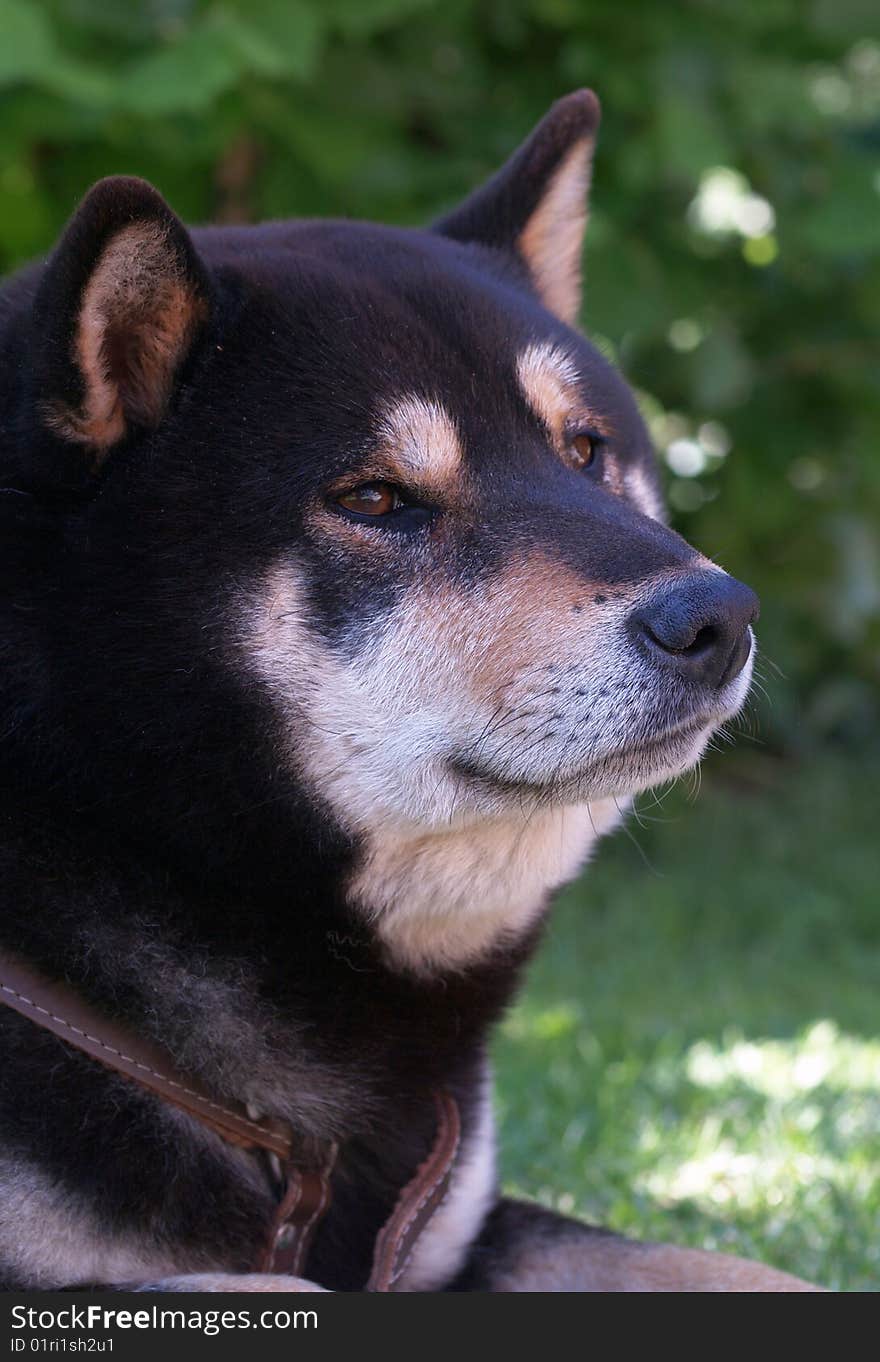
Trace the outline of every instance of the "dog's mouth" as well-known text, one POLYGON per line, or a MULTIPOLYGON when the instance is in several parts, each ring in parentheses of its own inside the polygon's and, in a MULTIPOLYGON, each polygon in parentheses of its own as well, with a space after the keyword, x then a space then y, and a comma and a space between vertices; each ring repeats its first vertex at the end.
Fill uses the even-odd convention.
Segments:
POLYGON ((578 798, 604 797, 609 794, 626 795, 659 781, 672 778, 694 764, 703 750, 703 742, 722 720, 724 716, 702 715, 635 742, 625 742, 577 765, 564 765, 540 779, 531 779, 500 771, 470 758, 453 758, 449 765, 456 777, 472 786, 501 795, 505 794, 520 798, 531 795, 540 800, 579 793, 578 798))

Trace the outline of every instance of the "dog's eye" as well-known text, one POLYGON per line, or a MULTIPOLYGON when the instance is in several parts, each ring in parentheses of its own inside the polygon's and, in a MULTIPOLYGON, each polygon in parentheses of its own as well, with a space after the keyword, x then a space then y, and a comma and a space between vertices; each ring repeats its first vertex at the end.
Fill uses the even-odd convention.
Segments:
POLYGON ((359 516, 374 517, 386 516, 399 508, 403 503, 401 496, 392 485, 382 482, 372 482, 363 484, 338 497, 337 504, 347 511, 359 516))
POLYGON ((568 445, 568 456, 572 467, 579 471, 590 467, 596 459, 598 444, 597 438, 587 432, 579 432, 570 438, 568 445))

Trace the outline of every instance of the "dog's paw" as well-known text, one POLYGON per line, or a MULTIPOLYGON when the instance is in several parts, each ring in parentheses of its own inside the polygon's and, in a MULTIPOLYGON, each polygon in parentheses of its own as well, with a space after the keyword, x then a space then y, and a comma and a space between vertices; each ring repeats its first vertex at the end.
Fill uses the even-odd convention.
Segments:
POLYGON ((324 1288, 307 1279, 292 1276, 253 1274, 193 1274, 166 1278, 155 1282, 139 1284, 131 1289, 142 1292, 325 1292, 324 1288))

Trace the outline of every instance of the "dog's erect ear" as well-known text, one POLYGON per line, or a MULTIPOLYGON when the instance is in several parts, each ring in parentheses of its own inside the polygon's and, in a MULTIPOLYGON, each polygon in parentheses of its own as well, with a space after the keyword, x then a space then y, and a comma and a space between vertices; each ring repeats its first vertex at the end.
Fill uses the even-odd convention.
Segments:
POLYGON ((187 231, 153 187, 137 178, 111 177, 94 185, 69 223, 47 267, 34 304, 34 337, 40 418, 57 436, 91 449, 95 463, 132 430, 157 427, 166 409, 176 375, 209 311, 209 283, 187 231))
POLYGON ((503 167, 460 206, 434 226, 438 232, 461 241, 475 242, 515 252, 526 264, 535 289, 545 306, 567 323, 574 323, 580 306, 580 265, 593 151, 600 115, 599 101, 592 91, 584 89, 560 99, 503 167))

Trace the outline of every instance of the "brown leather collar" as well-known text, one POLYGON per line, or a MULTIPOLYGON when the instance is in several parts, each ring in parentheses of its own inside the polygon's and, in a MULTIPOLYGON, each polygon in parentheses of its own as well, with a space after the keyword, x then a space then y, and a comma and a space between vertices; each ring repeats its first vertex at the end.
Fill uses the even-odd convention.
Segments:
MULTIPOLYGON (((266 1243, 255 1265, 256 1271, 301 1275, 314 1234, 330 1203, 332 1173, 338 1150, 333 1142, 308 1147, 297 1139, 288 1122, 268 1117, 254 1117, 244 1104, 226 1099, 220 1101, 196 1079, 179 1073, 170 1055, 154 1044, 130 1035, 124 1027, 96 1011, 63 982, 50 981, 19 960, 0 953, 0 1002, 108 1067, 120 1073, 180 1109, 235 1146, 276 1155, 282 1171, 277 1207, 266 1243)), ((436 1135, 431 1151, 401 1192, 390 1217, 377 1236, 367 1292, 396 1291, 419 1238, 447 1194, 460 1143, 460 1120, 457 1105, 448 1093, 435 1093, 436 1135)))

